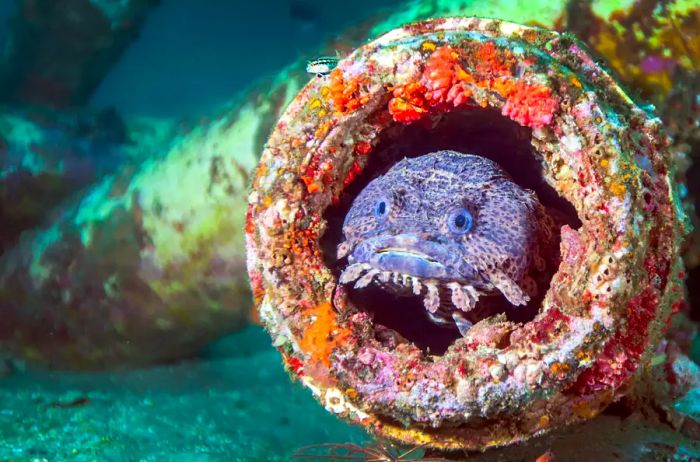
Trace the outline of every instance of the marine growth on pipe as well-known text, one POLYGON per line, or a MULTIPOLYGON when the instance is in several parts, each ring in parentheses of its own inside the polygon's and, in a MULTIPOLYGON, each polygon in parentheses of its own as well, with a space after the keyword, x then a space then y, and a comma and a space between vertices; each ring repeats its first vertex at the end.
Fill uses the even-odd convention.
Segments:
POLYGON ((246 223, 248 269, 259 314, 291 374, 299 378, 328 410, 385 438, 437 448, 481 449, 509 444, 594 416, 625 393, 651 357, 674 310, 681 306, 683 269, 679 251, 686 223, 675 185, 666 136, 659 120, 635 103, 571 36, 497 20, 449 18, 411 24, 394 30, 354 51, 327 75, 315 76, 292 102, 270 135, 255 176, 246 223), (448 324, 435 326, 430 317, 448 324))

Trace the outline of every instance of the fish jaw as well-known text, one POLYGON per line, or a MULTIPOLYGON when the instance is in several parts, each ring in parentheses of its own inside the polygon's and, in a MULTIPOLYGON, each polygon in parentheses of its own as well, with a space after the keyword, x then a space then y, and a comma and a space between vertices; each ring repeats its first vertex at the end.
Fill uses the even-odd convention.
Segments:
POLYGON ((373 282, 398 295, 412 294, 423 297, 424 305, 432 320, 446 303, 452 306, 450 310, 454 321, 462 334, 466 333, 470 325, 459 312, 469 312, 475 308, 481 296, 490 295, 495 291, 499 291, 514 305, 524 305, 530 299, 516 283, 499 272, 495 273, 492 281, 491 274, 483 274, 466 262, 455 244, 443 243, 414 234, 400 234, 398 235, 382 235, 364 239, 358 243, 347 241, 341 243, 338 249, 339 257, 347 256, 349 265, 342 271, 339 282, 343 284, 354 283, 355 289, 362 289, 373 282), (441 289, 448 291, 450 295, 445 299, 440 297, 441 289))
POLYGON ((459 255, 459 249, 454 245, 444 244, 412 234, 401 234, 395 235, 374 237, 363 240, 353 247, 348 258, 349 263, 366 264, 381 272, 396 273, 406 275, 420 279, 434 279, 443 283, 454 282, 467 283, 476 276, 476 272, 468 265, 463 262, 459 255))
MULTIPOLYGON (((474 287, 475 281, 468 278, 476 273, 471 267, 463 263, 458 251, 453 245, 440 243, 409 234, 373 237, 365 240, 353 247, 347 242, 339 246, 339 253, 349 253, 348 260, 349 264, 341 274, 339 282, 344 285, 353 282, 356 289, 364 288, 373 282, 398 295, 410 293, 423 297, 423 303, 431 319, 435 319, 435 315, 444 303, 451 303, 455 310, 467 312, 475 308, 481 292, 474 287), (452 292, 451 298, 440 301, 440 288, 446 288, 452 292)), ((460 327, 460 331, 466 332, 466 328, 460 327)), ((467 325, 461 322, 457 327, 467 325)))

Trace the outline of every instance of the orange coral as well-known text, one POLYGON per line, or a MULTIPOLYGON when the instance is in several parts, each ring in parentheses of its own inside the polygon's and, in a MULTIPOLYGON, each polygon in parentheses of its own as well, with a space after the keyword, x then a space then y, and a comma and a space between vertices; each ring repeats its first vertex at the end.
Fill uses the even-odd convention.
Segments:
POLYGON ((396 87, 393 92, 393 97, 390 101, 388 106, 389 110, 395 121, 403 123, 409 123, 418 120, 428 112, 427 105, 424 97, 425 89, 420 83, 413 82, 406 85, 396 87))
POLYGON ((449 103, 456 107, 465 104, 472 95, 471 90, 468 85, 475 82, 474 78, 463 69, 460 63, 461 55, 450 46, 444 46, 437 49, 428 60, 421 79, 421 83, 427 90, 425 97, 429 104, 433 106, 449 103))
POLYGON ((518 81, 508 98, 502 110, 502 114, 523 125, 533 128, 539 128, 549 124, 552 120, 554 114, 559 107, 559 98, 553 94, 549 87, 542 85, 529 84, 522 81, 518 81))
POLYGON ((448 93, 457 80, 456 76, 457 72, 455 68, 458 67, 459 55, 451 46, 444 46, 439 48, 432 53, 426 64, 421 81, 426 89, 425 97, 431 106, 437 105, 446 101, 448 93))
POLYGON ((329 94, 334 106, 334 110, 342 113, 351 112, 368 102, 368 97, 360 95, 360 87, 363 81, 362 77, 358 76, 348 80, 345 79, 341 69, 337 68, 330 73, 329 80, 329 94))
MULTIPOLYGON (((477 46, 473 56, 464 57, 459 51, 448 45, 437 48, 429 57, 419 82, 413 82, 394 88, 393 97, 389 103, 389 111, 396 122, 409 123, 418 120, 428 113, 430 107, 440 107, 444 110, 465 105, 473 95, 473 86, 496 92, 507 100, 502 114, 523 125, 533 128, 539 128, 550 123, 554 113, 559 108, 559 99, 548 86, 527 83, 513 78, 512 71, 515 60, 508 50, 499 50, 492 41, 477 46), (464 70, 462 64, 465 59, 473 63, 477 78, 464 70)), ((481 106, 487 106, 487 101, 481 101, 481 106)))
POLYGON ((486 42, 478 46, 474 52, 475 64, 477 72, 481 75, 487 76, 492 76, 493 78, 512 75, 512 69, 515 61, 510 51, 497 49, 493 42, 486 42))
POLYGON ((443 46, 435 50, 429 58, 424 69, 420 82, 413 82, 394 88, 393 97, 389 104, 389 109, 395 121, 408 123, 418 120, 428 112, 428 108, 442 105, 448 103, 455 107, 465 104, 472 95, 468 84, 475 81, 460 65, 460 55, 451 46, 443 46))
POLYGON ((303 168, 303 172, 300 176, 300 178, 305 184, 308 193, 315 193, 321 191, 324 185, 332 184, 333 180, 333 176, 331 172, 333 168, 331 162, 320 162, 321 155, 315 154, 307 166, 303 168))
POLYGON ((336 320, 336 316, 330 303, 324 302, 314 308, 312 313, 315 318, 312 322, 306 329, 301 340, 301 345, 302 350, 310 354, 314 362, 321 363, 327 367, 330 367, 330 355, 335 348, 346 340, 349 334, 346 330, 342 329, 338 324, 336 320))
MULTIPOLYGON (((296 219, 301 221, 303 218, 303 223, 298 226, 295 224, 291 229, 289 235, 290 248, 292 253, 302 258, 312 256, 318 256, 318 252, 314 253, 310 253, 312 244, 316 242, 318 238, 318 227, 321 220, 318 215, 308 216, 304 217, 301 212, 297 212, 296 219)), ((318 266, 316 261, 313 266, 318 266)))
POLYGON ((516 89, 516 81, 509 77, 499 77, 490 82, 490 88, 495 91, 506 99, 514 93, 516 89))
POLYGON ((475 50, 474 66, 481 77, 478 81, 461 66, 465 58, 459 51, 448 45, 437 48, 428 58, 419 83, 414 82, 395 88, 388 108, 395 121, 409 123, 417 120, 427 113, 429 107, 447 106, 443 109, 462 106, 468 103, 473 94, 472 85, 484 88, 492 89, 505 97, 515 93, 515 85, 511 77, 514 60, 509 52, 499 50, 491 41, 480 46, 475 50))

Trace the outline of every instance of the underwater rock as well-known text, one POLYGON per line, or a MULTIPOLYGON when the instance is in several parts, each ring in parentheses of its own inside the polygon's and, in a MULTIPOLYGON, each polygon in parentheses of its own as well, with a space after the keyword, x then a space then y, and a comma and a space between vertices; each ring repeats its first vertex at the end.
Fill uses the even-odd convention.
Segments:
POLYGON ((16 357, 48 367, 95 369, 133 366, 191 355, 211 341, 248 323, 251 303, 245 268, 243 234, 248 177, 259 158, 248 144, 257 138, 257 130, 267 130, 262 117, 279 109, 270 103, 254 101, 225 109, 221 115, 191 127, 180 126, 180 133, 161 146, 163 155, 152 155, 138 164, 129 163, 89 188, 82 197, 56 212, 56 218, 45 227, 23 235, 20 243, 0 258, 0 347, 16 357))
POLYGON ((0 60, 0 99, 4 102, 30 103, 61 107, 78 105, 84 103, 125 49, 137 35, 149 12, 159 0, 134 0, 120 1, 98 0, 17 0, 16 12, 11 24, 11 33, 8 49, 4 51, 0 60))
POLYGON ((596 460, 603 461, 612 461, 616 460, 648 462, 677 460, 682 461, 696 460, 700 455, 700 446, 695 438, 684 436, 660 422, 649 421, 648 416, 639 413, 634 413, 624 418, 612 415, 604 415, 581 424, 565 428, 558 432, 549 433, 529 440, 527 444, 515 445, 486 451, 482 454, 471 454, 463 459, 472 462, 520 462, 525 461, 546 462, 551 461, 584 462, 596 460), (552 458, 539 458, 549 452, 552 458))
POLYGON ((268 140, 254 179, 246 226, 248 269, 257 308, 290 373, 301 380, 328 410, 384 438, 442 449, 479 449, 502 446, 592 418, 628 392, 654 355, 673 313, 682 309, 684 272, 680 251, 686 229, 667 136, 659 120, 629 97, 572 36, 502 21, 471 18, 447 18, 411 24, 391 31, 350 54, 327 76, 313 79, 291 103, 268 140), (545 293, 524 307, 512 307, 478 320, 463 338, 431 330, 408 300, 350 290, 338 284, 345 263, 335 258, 342 220, 354 197, 366 184, 403 157, 415 157, 440 149, 474 153, 498 162, 520 186, 535 191, 543 204, 561 214, 560 264, 545 293))

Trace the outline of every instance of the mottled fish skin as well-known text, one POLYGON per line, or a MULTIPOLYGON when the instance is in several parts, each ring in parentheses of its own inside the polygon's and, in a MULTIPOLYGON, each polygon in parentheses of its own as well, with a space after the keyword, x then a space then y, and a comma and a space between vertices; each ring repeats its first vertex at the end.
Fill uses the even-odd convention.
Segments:
POLYGON ((526 304, 538 289, 528 274, 539 258, 539 239, 543 233, 551 233, 547 215, 534 193, 519 186, 495 162, 483 157, 451 151, 439 151, 418 157, 403 159, 381 176, 370 182, 355 199, 345 218, 343 226, 344 241, 338 247, 338 258, 348 256, 348 264, 341 277, 341 283, 351 283, 357 280, 356 287, 364 287, 372 282, 398 294, 423 294, 425 306, 434 320, 437 315, 457 323, 462 334, 469 324, 455 311, 468 312, 474 308, 480 296, 501 292, 510 303, 517 306, 526 304), (447 301, 444 293, 452 295, 447 301))

